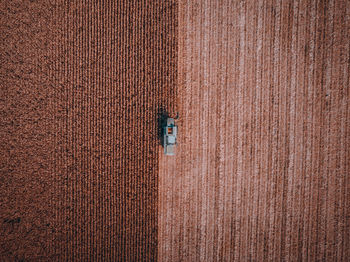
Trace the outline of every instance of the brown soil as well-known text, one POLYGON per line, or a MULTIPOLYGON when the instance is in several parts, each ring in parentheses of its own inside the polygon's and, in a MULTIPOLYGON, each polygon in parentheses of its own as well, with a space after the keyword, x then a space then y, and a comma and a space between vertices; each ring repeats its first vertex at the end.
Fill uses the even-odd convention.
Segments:
POLYGON ((157 256, 158 162, 158 117, 163 111, 172 114, 175 109, 177 65, 176 40, 177 4, 173 1, 0 1, 0 55, 1 115, 0 234, 0 260, 54 260, 155 261, 157 256))
POLYGON ((350 256, 350 151, 350 95, 349 91, 350 47, 350 2, 345 0, 317 1, 302 0, 298 1, 184 1, 179 6, 179 102, 180 106, 179 139, 176 157, 160 156, 159 195, 159 261, 348 261, 350 256))
POLYGON ((350 170, 350 95, 349 91, 350 47, 350 3, 344 0, 316 1, 305 0, 293 1, 180 1, 178 11, 176 1, 63 1, 0 1, 0 108, 1 112, 0 149, 0 260, 123 261, 163 261, 346 261, 350 254, 350 170), (175 157, 165 157, 159 144, 159 123, 164 114, 174 115, 180 110, 178 151, 175 157), (179 33, 177 38, 177 17, 179 15, 179 33))

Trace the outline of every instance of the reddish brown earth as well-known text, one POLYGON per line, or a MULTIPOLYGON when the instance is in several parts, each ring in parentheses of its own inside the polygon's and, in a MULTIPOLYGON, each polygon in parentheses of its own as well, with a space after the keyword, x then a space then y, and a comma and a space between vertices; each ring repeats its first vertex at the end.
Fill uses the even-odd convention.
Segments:
POLYGON ((299 0, 295 1, 179 1, 179 9, 175 1, 0 1, 0 105, 1 115, 0 142, 0 260, 119 261, 222 261, 346 261, 350 255, 350 155, 349 79, 350 59, 350 3, 344 0, 314 1, 299 0), (178 145, 176 157, 165 157, 159 144, 158 124, 162 111, 174 115, 176 111, 180 112, 178 145), (179 23, 179 33, 177 38, 177 16, 179 23))
POLYGON ((208 1, 192 1, 184 0, 179 3, 179 95, 180 115, 177 154, 174 158, 160 155, 159 194, 159 261, 349 261, 350 253, 350 96, 349 92, 350 46, 350 2, 345 0, 313 1, 300 0, 294 1, 208 1))
POLYGON ((164 111, 173 112, 175 107, 177 67, 176 45, 177 7, 175 1, 0 1, 0 85, 1 89, 0 206, 0 261, 24 260, 95 261, 154 261, 157 257, 158 158, 158 113, 164 111))

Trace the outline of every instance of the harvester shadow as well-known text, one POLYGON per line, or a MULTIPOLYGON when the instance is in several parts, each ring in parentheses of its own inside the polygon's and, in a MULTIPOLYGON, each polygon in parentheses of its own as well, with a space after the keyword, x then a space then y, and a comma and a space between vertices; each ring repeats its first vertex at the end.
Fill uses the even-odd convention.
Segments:
POLYGON ((159 144, 163 146, 164 148, 164 127, 166 126, 167 118, 169 117, 169 113, 163 108, 161 106, 158 110, 157 115, 157 133, 159 144))

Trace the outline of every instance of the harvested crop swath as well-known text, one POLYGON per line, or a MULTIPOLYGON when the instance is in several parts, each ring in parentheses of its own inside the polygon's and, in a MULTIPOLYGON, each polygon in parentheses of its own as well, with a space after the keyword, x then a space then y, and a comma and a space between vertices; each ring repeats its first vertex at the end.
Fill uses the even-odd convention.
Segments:
POLYGON ((350 107, 349 78, 350 1, 342 0, 319 1, 313 0, 282 1, 250 0, 242 1, 184 0, 179 3, 179 100, 181 105, 178 144, 176 158, 163 158, 160 163, 159 184, 159 256, 162 261, 348 261, 350 254, 350 194, 349 189, 350 107))

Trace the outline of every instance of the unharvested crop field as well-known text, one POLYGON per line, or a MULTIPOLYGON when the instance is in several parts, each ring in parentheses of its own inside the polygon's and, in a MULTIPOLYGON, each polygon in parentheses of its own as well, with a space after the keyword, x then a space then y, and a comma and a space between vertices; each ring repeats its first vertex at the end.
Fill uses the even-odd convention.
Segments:
POLYGON ((349 92, 350 44, 350 2, 345 0, 315 1, 302 0, 290 1, 228 1, 199 0, 195 1, 179 1, 179 100, 181 120, 179 124, 179 141, 176 158, 160 157, 159 192, 159 261, 348 261, 350 256, 350 151, 350 96, 349 92))
POLYGON ((158 154, 158 118, 162 110, 171 113, 175 106, 177 66, 176 53, 176 27, 177 5, 174 1, 0 1, 0 36, 1 133, 0 218, 0 261, 53 261, 153 261, 157 258, 158 154))

